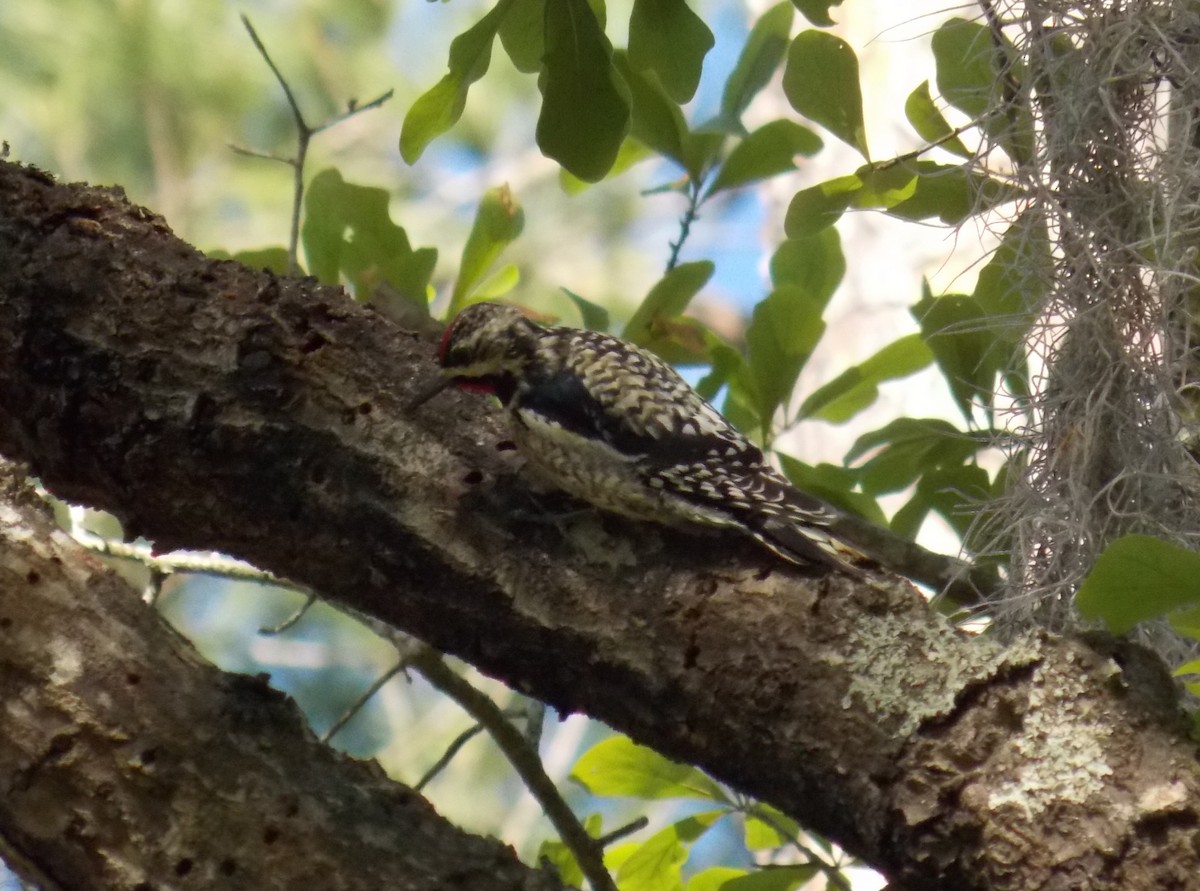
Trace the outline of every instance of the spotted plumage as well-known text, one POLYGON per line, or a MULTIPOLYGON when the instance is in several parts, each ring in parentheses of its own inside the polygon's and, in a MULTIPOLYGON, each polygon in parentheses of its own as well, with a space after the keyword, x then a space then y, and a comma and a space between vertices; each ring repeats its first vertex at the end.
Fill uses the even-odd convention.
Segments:
POLYGON ((539 474, 569 493, 613 513, 675 526, 703 525, 743 530, 789 561, 818 563, 862 576, 848 560, 863 556, 828 534, 834 515, 824 504, 797 490, 765 461, 762 451, 738 432, 664 361, 640 348, 603 333, 560 327, 540 327, 513 307, 483 302, 466 308, 453 320, 443 336, 438 357, 447 379, 466 389, 494 393, 506 408, 519 451, 539 474))

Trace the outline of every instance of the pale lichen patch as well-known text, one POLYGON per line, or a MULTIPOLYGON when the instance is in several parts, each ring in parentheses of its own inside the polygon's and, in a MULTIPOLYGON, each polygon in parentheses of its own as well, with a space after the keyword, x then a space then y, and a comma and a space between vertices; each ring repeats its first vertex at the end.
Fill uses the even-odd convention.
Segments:
POLYGON ((52 660, 52 668, 50 676, 50 682, 58 686, 72 683, 81 675, 83 662, 82 653, 76 643, 64 637, 55 637, 49 643, 48 652, 52 660))
POLYGON ((1019 731, 1012 734, 1006 744, 1007 759, 1018 765, 1013 776, 993 789, 988 798, 988 806, 992 809, 1016 805, 1029 820, 1054 804, 1062 802, 1081 804, 1103 791, 1103 780, 1114 773, 1105 756, 1104 739, 1112 733, 1092 710, 1089 687, 1081 677, 1065 676, 1060 670, 1050 677, 1040 669, 1034 677, 1027 711, 1019 731))
POLYGON ((941 622, 919 622, 891 615, 867 616, 859 621, 844 653, 836 658, 844 658, 852 678, 842 703, 847 710, 860 703, 882 720, 900 721, 899 735, 910 736, 929 720, 949 715, 967 690, 1002 673, 1034 663, 1040 656, 1040 647, 1035 637, 1022 638, 1006 646, 987 638, 965 636, 941 622))

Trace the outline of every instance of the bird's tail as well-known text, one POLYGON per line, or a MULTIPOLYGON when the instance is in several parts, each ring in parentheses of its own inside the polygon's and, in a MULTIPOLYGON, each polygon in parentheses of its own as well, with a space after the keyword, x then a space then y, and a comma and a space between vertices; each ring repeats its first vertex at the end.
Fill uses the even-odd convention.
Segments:
POLYGON ((802 522, 790 517, 777 515, 765 515, 750 527, 755 538, 780 557, 790 562, 803 565, 810 564, 820 565, 845 573, 861 580, 869 580, 868 575, 855 564, 859 562, 869 562, 870 558, 856 549, 834 537, 823 524, 819 525, 813 523, 811 516, 802 522))

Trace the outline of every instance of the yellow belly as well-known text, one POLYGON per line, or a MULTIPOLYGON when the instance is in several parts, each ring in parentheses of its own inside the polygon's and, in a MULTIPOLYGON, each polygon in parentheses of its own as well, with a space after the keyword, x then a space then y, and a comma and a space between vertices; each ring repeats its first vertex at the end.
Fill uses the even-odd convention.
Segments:
POLYGON ((639 457, 622 454, 601 441, 582 439, 556 425, 544 422, 530 413, 518 412, 513 435, 520 451, 535 474, 554 486, 601 509, 632 518, 652 521, 668 525, 690 525, 723 526, 736 525, 728 515, 691 503, 668 491, 647 485, 637 467, 639 457))

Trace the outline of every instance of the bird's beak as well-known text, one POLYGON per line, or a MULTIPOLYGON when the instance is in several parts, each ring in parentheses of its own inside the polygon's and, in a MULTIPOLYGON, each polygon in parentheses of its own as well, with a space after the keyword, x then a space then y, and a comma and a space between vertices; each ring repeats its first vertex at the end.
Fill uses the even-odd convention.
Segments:
POLYGON ((439 375, 424 387, 420 389, 406 407, 407 412, 412 413, 452 384, 453 380, 450 376, 439 375))

